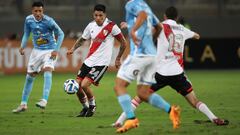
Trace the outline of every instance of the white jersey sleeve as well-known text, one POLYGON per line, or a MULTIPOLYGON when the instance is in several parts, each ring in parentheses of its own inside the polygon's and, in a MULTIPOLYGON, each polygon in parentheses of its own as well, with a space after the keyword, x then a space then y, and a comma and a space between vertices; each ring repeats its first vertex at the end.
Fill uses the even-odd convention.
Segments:
POLYGON ((184 35, 183 33, 185 40, 186 40, 193 37, 195 33, 187 28, 183 26, 182 25, 183 29, 184 35))
POLYGON ((119 27, 115 24, 112 29, 111 35, 112 34, 114 36, 115 36, 121 33, 121 31, 119 27))
POLYGON ((91 27, 91 23, 90 22, 84 30, 82 36, 82 38, 86 39, 90 39, 91 38, 90 27, 91 27))

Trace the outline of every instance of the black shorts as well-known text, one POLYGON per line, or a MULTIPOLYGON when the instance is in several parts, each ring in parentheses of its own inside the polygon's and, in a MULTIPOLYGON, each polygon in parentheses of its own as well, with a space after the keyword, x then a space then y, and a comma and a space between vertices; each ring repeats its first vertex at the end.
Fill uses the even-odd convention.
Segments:
POLYGON ((151 90, 155 91, 155 92, 160 89, 166 86, 169 86, 176 90, 177 92, 184 96, 185 96, 193 90, 191 83, 189 82, 187 78, 184 74, 184 73, 178 75, 172 76, 163 76, 157 73, 155 75, 155 79, 157 83, 152 85, 151 88, 151 90))
POLYGON ((103 76, 106 71, 108 67, 109 66, 97 66, 89 67, 85 64, 83 63, 78 73, 77 78, 79 80, 83 80, 85 78, 89 79, 94 85, 98 85, 99 83, 99 82, 103 76))

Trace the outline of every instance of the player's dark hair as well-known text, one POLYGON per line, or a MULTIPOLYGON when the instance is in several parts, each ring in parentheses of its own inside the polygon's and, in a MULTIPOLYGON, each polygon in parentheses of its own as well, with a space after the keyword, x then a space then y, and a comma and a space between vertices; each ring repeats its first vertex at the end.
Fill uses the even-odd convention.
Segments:
POLYGON ((178 12, 176 8, 172 6, 170 7, 168 7, 165 12, 166 17, 169 19, 176 20, 178 16, 178 12))
POLYGON ((105 5, 101 4, 97 4, 96 6, 95 4, 94 11, 101 11, 105 13, 106 12, 106 8, 105 5))
POLYGON ((43 2, 39 1, 35 1, 34 3, 33 1, 32 7, 44 7, 44 6, 43 2))

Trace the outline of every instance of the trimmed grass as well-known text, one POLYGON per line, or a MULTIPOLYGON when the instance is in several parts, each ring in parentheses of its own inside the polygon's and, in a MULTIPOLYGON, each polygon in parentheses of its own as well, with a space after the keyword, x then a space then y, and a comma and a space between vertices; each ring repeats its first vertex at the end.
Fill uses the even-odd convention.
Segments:
MULTIPOLYGON (((14 114, 10 111, 19 105, 25 79, 25 75, 20 74, 16 75, 0 76, 0 135, 78 135, 108 135, 115 134, 115 129, 110 126, 117 118, 121 111, 121 109, 117 101, 117 99, 113 90, 115 75, 115 73, 107 73, 101 81, 99 87, 92 86, 97 102, 97 111, 93 118, 79 118, 75 117, 81 109, 81 107, 75 95, 67 95, 62 89, 64 81, 69 78, 75 78, 75 74, 54 74, 52 90, 50 95, 48 105, 44 112, 35 107, 35 103, 41 98, 42 94, 43 81, 43 77, 41 74, 36 78, 32 92, 29 99, 28 108, 26 112, 19 114, 14 114)), ((140 121, 140 127, 124 134, 135 135, 176 134, 185 134, 198 135, 209 134, 220 135, 224 134, 233 135, 240 133, 240 109, 239 105, 240 93, 240 70, 191 70, 186 72, 193 85, 194 90, 198 98, 208 105, 209 108, 219 117, 228 119, 231 125, 219 127, 211 123, 196 124, 193 120, 208 120, 206 116, 191 107, 183 97, 175 92, 171 88, 167 87, 157 92, 170 103, 180 105, 182 109, 182 124, 180 129, 174 131, 168 116, 164 111, 156 109, 145 103, 144 103, 136 110, 136 114, 140 121)), ((132 84, 128 89, 131 96, 135 96, 135 84, 132 84)))

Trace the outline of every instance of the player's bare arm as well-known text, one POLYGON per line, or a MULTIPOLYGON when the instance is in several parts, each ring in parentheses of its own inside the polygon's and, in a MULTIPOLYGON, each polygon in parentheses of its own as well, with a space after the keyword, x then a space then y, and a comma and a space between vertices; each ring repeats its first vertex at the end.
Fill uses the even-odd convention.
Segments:
POLYGON ((126 39, 125 38, 121 32, 120 36, 117 36, 116 38, 120 43, 120 47, 119 52, 116 58, 115 63, 116 68, 119 68, 121 64, 121 62, 120 61, 126 47, 127 43, 126 39))
POLYGON ((137 17, 136 21, 130 33, 133 41, 135 44, 136 45, 138 45, 140 41, 141 40, 137 38, 136 33, 135 33, 138 29, 144 22, 147 18, 147 13, 145 11, 141 11, 141 13, 140 11, 137 17))
POLYGON ((83 45, 83 43, 87 40, 81 37, 79 37, 75 43, 72 48, 67 51, 67 55, 69 55, 73 53, 76 49, 83 45))
POLYGON ((127 22, 121 22, 120 25, 121 30, 122 29, 126 29, 128 26, 127 22))
POLYGON ((157 39, 162 29, 162 25, 163 24, 159 23, 153 27, 153 40, 155 44, 157 41, 157 39))
POLYGON ((192 37, 195 39, 200 39, 200 35, 199 34, 195 32, 194 36, 192 37))

